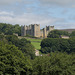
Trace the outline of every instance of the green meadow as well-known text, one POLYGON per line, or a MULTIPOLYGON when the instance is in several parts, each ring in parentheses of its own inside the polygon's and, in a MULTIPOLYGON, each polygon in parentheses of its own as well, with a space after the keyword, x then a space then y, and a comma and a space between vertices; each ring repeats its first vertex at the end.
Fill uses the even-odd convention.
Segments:
POLYGON ((41 47, 40 44, 42 40, 43 39, 37 39, 29 38, 25 38, 30 41, 31 41, 31 44, 36 48, 34 49, 38 49, 38 51, 41 47))
POLYGON ((38 50, 42 47, 40 46, 42 39, 33 38, 29 38, 20 36, 18 36, 19 39, 24 38, 25 38, 30 41, 31 41, 31 44, 36 48, 34 49, 38 49, 38 50))

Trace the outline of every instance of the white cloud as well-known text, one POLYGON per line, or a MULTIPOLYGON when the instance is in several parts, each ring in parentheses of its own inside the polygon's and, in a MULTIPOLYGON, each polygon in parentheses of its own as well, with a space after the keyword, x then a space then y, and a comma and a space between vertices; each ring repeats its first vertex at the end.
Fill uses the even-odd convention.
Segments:
POLYGON ((69 23, 63 23, 55 24, 55 28, 58 29, 75 29, 75 22, 71 22, 69 23))
POLYGON ((0 11, 0 15, 9 15, 13 16, 15 14, 12 12, 0 11))
MULTIPOLYGON (((20 24, 20 25, 23 25, 26 24, 29 25, 29 24, 40 24, 41 25, 41 27, 44 27, 45 25, 49 25, 52 24, 58 20, 54 18, 49 18, 42 15, 29 14, 29 13, 26 13, 21 15, 17 15, 17 16, 13 14, 13 16, 9 16, 9 15, 6 16, 4 14, 10 14, 10 13, 7 12, 0 12, 0 14, 3 14, 0 16, 0 22, 4 22, 4 23, 10 23, 10 24, 20 24)), ((11 14, 12 14, 12 13, 11 14)))
POLYGON ((3 23, 17 24, 23 25, 36 24, 40 24, 41 29, 42 28, 46 26, 47 25, 54 25, 55 27, 55 28, 59 29, 63 29, 66 28, 64 29, 69 28, 75 28, 75 23, 66 23, 64 18, 54 18, 46 16, 46 17, 43 15, 38 15, 30 13, 25 13, 21 15, 15 15, 15 14, 11 12, 9 13, 10 12, 1 11, 0 14, 0 22, 3 23), (7 16, 7 14, 8 14, 8 15, 7 16), (6 15, 6 16, 5 17, 5 15, 6 15), (12 16, 11 17, 11 15, 12 15, 12 16))
POLYGON ((22 4, 20 3, 24 4, 22 3, 26 4, 30 4, 34 3, 34 0, 0 0, 0 5, 5 6, 6 5, 10 5, 14 3, 19 3, 22 4))
POLYGON ((70 6, 71 7, 75 5, 75 0, 62 0, 64 1, 58 0, 38 0, 42 3, 40 4, 46 5, 55 6, 53 5, 60 6, 64 6, 62 7, 66 6, 70 6))
POLYGON ((73 8, 75 8, 75 5, 72 5, 73 8))
POLYGON ((15 2, 21 2, 23 0, 0 0, 0 5, 9 5, 10 3, 10 5, 15 2))
POLYGON ((62 14, 67 14, 69 12, 68 9, 64 9, 62 12, 62 14))

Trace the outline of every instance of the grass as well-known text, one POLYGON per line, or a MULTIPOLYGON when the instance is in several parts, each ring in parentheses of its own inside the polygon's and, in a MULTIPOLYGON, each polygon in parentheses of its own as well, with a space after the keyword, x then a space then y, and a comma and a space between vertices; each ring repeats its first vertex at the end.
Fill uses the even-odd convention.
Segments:
POLYGON ((35 41, 39 42, 43 41, 40 39, 30 38, 26 38, 27 40, 34 41, 35 43, 35 41))
POLYGON ((35 49, 39 50, 41 47, 39 42, 31 42, 31 43, 35 48, 35 49))
POLYGON ((20 39, 25 38, 30 41, 31 41, 31 43, 35 48, 36 49, 38 50, 42 47, 40 46, 42 39, 32 38, 31 38, 19 36, 18 38, 20 39))
POLYGON ((40 44, 42 40, 41 39, 37 39, 29 38, 25 38, 30 41, 31 41, 31 44, 36 48, 34 49, 38 49, 38 51, 41 47, 40 44))

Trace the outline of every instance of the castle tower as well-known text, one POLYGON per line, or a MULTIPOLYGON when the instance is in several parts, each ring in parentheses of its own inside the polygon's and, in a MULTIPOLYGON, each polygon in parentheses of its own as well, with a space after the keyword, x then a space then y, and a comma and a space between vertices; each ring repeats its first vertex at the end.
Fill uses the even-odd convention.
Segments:
POLYGON ((21 36, 26 36, 26 26, 25 25, 21 27, 21 36))
POLYGON ((49 31, 50 31, 54 30, 54 26, 49 26, 49 31))
POLYGON ((36 24, 34 24, 34 35, 36 38, 36 24))
POLYGON ((32 35, 30 36, 39 37, 47 38, 48 33, 53 30, 54 30, 54 26, 47 26, 44 28, 40 30, 40 24, 32 24, 28 26, 25 26, 25 25, 21 27, 21 36, 32 35))
POLYGON ((40 37, 40 25, 38 24, 31 24, 31 32, 32 36, 39 37, 40 37))
POLYGON ((23 26, 21 26, 21 36, 23 36, 23 26))
POLYGON ((35 32, 36 36, 36 37, 40 37, 40 24, 36 24, 35 32))
POLYGON ((47 38, 46 28, 43 28, 43 38, 47 38))
POLYGON ((34 26, 35 25, 31 24, 31 35, 34 36, 34 26))

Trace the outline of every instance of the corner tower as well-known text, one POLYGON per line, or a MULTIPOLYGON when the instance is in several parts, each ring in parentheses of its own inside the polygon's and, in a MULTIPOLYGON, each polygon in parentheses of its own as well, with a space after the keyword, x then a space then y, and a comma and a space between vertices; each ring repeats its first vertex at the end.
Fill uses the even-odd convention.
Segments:
POLYGON ((31 24, 31 32, 32 36, 39 37, 40 37, 40 24, 31 24))
POLYGON ((25 25, 21 27, 21 36, 26 36, 26 26, 25 25))

